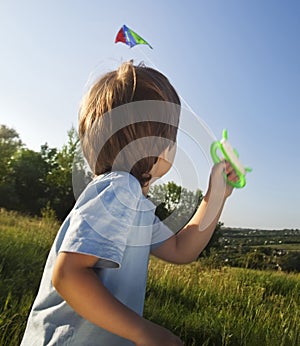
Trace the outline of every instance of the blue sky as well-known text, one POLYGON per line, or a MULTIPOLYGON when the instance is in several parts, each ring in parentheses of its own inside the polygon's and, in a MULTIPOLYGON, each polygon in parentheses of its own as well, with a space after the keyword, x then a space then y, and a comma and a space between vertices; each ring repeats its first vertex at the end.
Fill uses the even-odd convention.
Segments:
MULTIPOLYGON (((234 192, 226 206, 221 219, 227 226, 261 228, 300 228, 300 185, 299 181, 300 163, 299 157, 300 107, 300 2, 292 0, 206 1, 94 1, 62 0, 42 1, 0 0, 0 29, 1 51, 0 76, 0 123, 15 128, 28 148, 38 150, 45 141, 52 147, 60 147, 66 142, 67 132, 72 125, 77 126, 78 105, 89 78, 116 67, 120 62, 132 58, 153 65, 166 74, 177 90, 194 112, 206 122, 216 137, 221 137, 222 129, 228 128, 230 142, 238 149, 242 161, 253 168, 253 172, 247 176, 246 188, 234 192), (152 44, 153 50, 145 46, 130 49, 121 44, 114 44, 115 36, 122 24, 126 24, 152 44)), ((209 172, 209 167, 203 167, 204 174, 209 172)))

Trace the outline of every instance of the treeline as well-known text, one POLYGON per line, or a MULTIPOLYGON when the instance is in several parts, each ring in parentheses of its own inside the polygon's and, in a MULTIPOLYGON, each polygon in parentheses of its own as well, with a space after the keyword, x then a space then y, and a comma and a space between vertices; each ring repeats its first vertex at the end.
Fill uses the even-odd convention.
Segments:
POLYGON ((235 229, 223 227, 221 231, 218 246, 215 247, 216 251, 213 256, 215 264, 218 262, 220 266, 227 265, 235 267, 241 267, 249 269, 270 270, 281 270, 287 272, 300 272, 300 229, 269 230, 247 229, 235 229))
MULTIPOLYGON (((56 217, 62 221, 75 203, 75 199, 91 179, 91 173, 86 169, 83 158, 80 154, 78 134, 73 127, 68 133, 68 141, 61 149, 50 148, 47 143, 41 146, 40 151, 37 152, 27 148, 21 140, 19 134, 13 129, 1 124, 0 129, 0 208, 19 211, 31 215, 40 215, 45 208, 55 212, 56 217)), ((171 182, 166 184, 156 186, 149 192, 150 197, 157 206, 156 213, 175 233, 191 218, 202 199, 202 192, 198 190, 193 192, 171 182)))
MULTIPOLYGON (((74 205, 76 198, 91 179, 91 175, 85 168, 85 164, 79 150, 77 131, 73 128, 69 131, 67 143, 60 149, 50 147, 46 144, 42 145, 39 151, 29 150, 21 140, 18 133, 13 129, 1 124, 0 129, 0 208, 17 211, 31 215, 54 215, 56 219, 62 221, 74 205)), ((224 228, 223 224, 219 222, 209 244, 201 255, 202 261, 206 261, 214 267, 219 266, 234 266, 255 269, 268 269, 300 272, 299 230, 266 231, 253 229, 243 230, 224 228)), ((172 182, 160 185, 156 185, 150 189, 149 196, 156 206, 156 215, 175 232, 181 229, 193 215, 203 197, 201 190, 190 191, 172 182)))
POLYGON ((9 210, 14 210, 33 215, 40 215, 42 210, 46 208, 50 209, 54 211, 58 219, 63 219, 72 207, 75 201, 72 184, 72 175, 74 158, 77 151, 78 137, 74 127, 68 133, 68 142, 60 149, 54 148, 50 148, 46 142, 38 152, 30 149, 25 146, 16 130, 1 124, 0 129, 0 207, 9 210))

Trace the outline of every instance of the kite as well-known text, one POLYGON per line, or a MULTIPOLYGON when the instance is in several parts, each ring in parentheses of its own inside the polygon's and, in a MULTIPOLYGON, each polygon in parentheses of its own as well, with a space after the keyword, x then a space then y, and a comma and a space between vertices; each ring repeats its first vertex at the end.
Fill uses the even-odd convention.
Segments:
POLYGON ((148 45, 151 49, 153 49, 149 43, 132 30, 125 25, 123 25, 121 29, 119 31, 116 37, 115 42, 115 43, 120 42, 121 42, 127 45, 131 48, 138 44, 144 44, 148 45))

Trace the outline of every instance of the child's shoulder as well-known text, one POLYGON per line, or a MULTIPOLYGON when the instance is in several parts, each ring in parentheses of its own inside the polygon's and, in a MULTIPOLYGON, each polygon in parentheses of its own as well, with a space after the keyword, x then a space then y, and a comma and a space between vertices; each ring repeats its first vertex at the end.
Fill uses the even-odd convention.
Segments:
POLYGON ((107 173, 98 176, 93 179, 82 193, 77 201, 77 207, 84 204, 88 201, 95 199, 101 199, 104 203, 112 202, 112 200, 117 200, 121 203, 128 206, 129 205, 137 203, 139 200, 143 198, 142 189, 138 180, 131 174, 127 172, 121 171, 115 171, 107 173))
POLYGON ((132 174, 122 171, 114 171, 94 178, 93 180, 82 193, 76 203, 73 209, 73 216, 80 215, 80 218, 85 220, 94 229, 98 229, 98 225, 99 221, 103 226, 104 220, 115 220, 116 223, 122 220, 122 223, 131 224, 133 219, 142 211, 151 209, 148 205, 145 209, 145 205, 148 201, 143 194, 139 181, 132 174), (100 214, 102 218, 98 218, 100 214))

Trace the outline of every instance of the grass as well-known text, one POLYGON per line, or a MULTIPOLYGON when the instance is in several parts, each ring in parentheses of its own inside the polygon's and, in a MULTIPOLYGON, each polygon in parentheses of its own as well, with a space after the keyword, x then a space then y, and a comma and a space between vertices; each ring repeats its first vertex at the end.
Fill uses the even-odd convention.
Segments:
POLYGON ((49 250, 59 226, 56 220, 31 218, 14 212, 7 212, 1 209, 0 214, 0 346, 4 345, 11 346, 19 344, 25 328, 27 316, 32 303, 37 291, 43 268, 49 250))
MULTIPOLYGON (((199 262, 183 266, 174 266, 151 257, 149 267, 149 275, 145 307, 145 317, 168 328, 181 337, 186 346, 213 345, 246 345, 287 346, 300 345, 300 296, 300 275, 265 271, 257 271, 225 267, 218 269, 210 269, 199 262)), ((25 326, 30 307, 36 294, 44 264, 51 245, 60 224, 51 218, 40 219, 23 216, 19 214, 1 210, 0 215, 0 345, 14 346, 19 345, 25 326)))
POLYGON ((148 292, 145 310, 147 317, 173 330, 183 337, 186 345, 300 345, 300 311, 299 306, 300 276, 280 273, 256 271, 237 268, 224 268, 217 270, 208 270, 202 267, 199 262, 186 266, 174 266, 151 258, 148 292))

